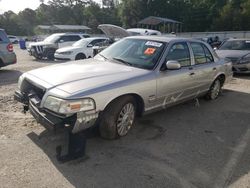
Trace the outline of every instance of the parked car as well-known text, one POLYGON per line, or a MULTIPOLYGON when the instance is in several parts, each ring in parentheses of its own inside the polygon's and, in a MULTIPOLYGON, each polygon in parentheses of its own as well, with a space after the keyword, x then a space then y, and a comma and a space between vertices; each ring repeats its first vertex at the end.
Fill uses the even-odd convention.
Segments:
POLYGON ((90 37, 92 38, 88 38, 82 39, 74 43, 72 46, 61 48, 57 50, 56 49, 55 55, 54 55, 56 59, 63 60, 78 60, 88 58, 90 58, 94 56, 93 49, 93 47, 97 45, 106 41, 107 41, 108 44, 109 39, 104 37, 90 37))
POLYGON ((13 49, 13 45, 12 44, 7 36, 7 35, 3 29, 0 29, 0 67, 3 67, 11 64, 15 64, 16 62, 16 55, 13 49))
POLYGON ((8 35, 8 37, 11 43, 16 44, 19 42, 19 38, 16 36, 12 35, 8 35))
POLYGON ((193 39, 200 40, 209 44, 211 44, 209 45, 213 48, 217 48, 222 44, 222 40, 221 42, 218 36, 214 36, 216 37, 204 37, 202 38, 196 37, 193 39))
POLYGON ((36 120, 46 127, 55 128, 64 127, 73 133, 77 133, 88 128, 93 126, 98 123, 101 136, 105 138, 112 139, 126 135, 134 124, 136 117, 156 110, 163 109, 181 102, 202 96, 212 100, 217 98, 221 91, 222 85, 232 77, 232 67, 231 62, 227 62, 223 59, 219 59, 209 45, 201 41, 189 39, 170 38, 151 36, 135 36, 122 39, 105 49, 93 58, 64 64, 51 66, 30 71, 24 74, 19 78, 18 89, 15 93, 15 99, 23 103, 27 111, 28 108, 36 120))
POLYGON ((85 38, 89 37, 89 35, 80 33, 56 33, 47 37, 47 38, 40 42, 36 42, 30 43, 27 49, 30 55, 35 57, 37 59, 41 59, 46 58, 52 60, 54 59, 54 54, 57 49, 60 48, 68 46, 70 46, 75 42, 83 38, 85 38))
POLYGON ((216 51, 219 57, 223 58, 227 58, 231 60, 233 64, 233 72, 238 73, 250 73, 250 39, 229 39, 222 43, 222 44, 216 51))
POLYGON ((105 35, 108 37, 114 40, 115 42, 118 38, 119 39, 129 36, 133 36, 142 35, 142 36, 147 35, 161 35, 161 32, 156 30, 147 29, 141 28, 135 28, 127 29, 127 30, 121 27, 115 25, 109 24, 102 24, 97 27, 104 32, 103 33, 107 34, 105 35))

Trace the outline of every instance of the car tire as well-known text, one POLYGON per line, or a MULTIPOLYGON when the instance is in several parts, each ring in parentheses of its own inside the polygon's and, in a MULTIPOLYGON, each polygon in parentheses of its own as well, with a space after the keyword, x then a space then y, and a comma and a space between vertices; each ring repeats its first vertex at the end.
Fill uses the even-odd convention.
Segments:
POLYGON ((36 60, 42 60, 43 59, 41 55, 32 55, 34 56, 36 60))
POLYGON ((221 80, 217 78, 213 83, 210 88, 208 92, 205 97, 205 98, 209 100, 213 100, 217 99, 220 94, 222 90, 222 85, 221 80))
POLYGON ((47 53, 47 59, 50 60, 54 60, 55 57, 54 56, 55 50, 49 50, 47 53))
POLYGON ((115 139, 127 135, 127 134, 134 124, 136 115, 136 110, 137 108, 136 103, 133 97, 131 96, 126 96, 119 98, 109 104, 106 108, 101 116, 101 118, 99 124, 99 131, 102 138, 107 139, 115 139))
POLYGON ((75 60, 79 60, 87 58, 86 57, 84 54, 80 53, 81 54, 77 54, 75 58, 75 60))

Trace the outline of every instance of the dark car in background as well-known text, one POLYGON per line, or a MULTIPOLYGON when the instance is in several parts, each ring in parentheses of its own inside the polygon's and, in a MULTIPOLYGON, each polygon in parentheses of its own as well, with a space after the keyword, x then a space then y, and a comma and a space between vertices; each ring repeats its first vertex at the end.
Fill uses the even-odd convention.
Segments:
POLYGON ((16 54, 14 53, 13 46, 4 30, 0 28, 0 67, 3 67, 12 64, 16 63, 16 54))
POLYGON ((233 72, 236 73, 250 73, 250 39, 230 39, 226 41, 216 50, 216 51, 219 57, 224 58, 230 59, 232 61, 233 65, 233 72))

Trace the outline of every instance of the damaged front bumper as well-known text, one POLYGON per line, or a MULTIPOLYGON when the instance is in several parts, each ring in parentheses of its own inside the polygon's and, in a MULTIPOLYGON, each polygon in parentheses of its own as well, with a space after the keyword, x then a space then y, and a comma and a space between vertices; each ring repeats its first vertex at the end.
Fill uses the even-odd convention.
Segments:
POLYGON ((28 111, 29 110, 32 115, 36 120, 39 123, 46 128, 46 129, 55 131, 58 129, 62 129, 62 128, 70 130, 74 134, 82 131, 94 126, 98 118, 98 113, 95 111, 83 112, 79 112, 73 115, 68 117, 60 114, 60 115, 38 107, 36 98, 30 97, 25 94, 21 93, 20 91, 16 91, 14 95, 14 99, 19 102, 24 104, 24 112, 28 111))

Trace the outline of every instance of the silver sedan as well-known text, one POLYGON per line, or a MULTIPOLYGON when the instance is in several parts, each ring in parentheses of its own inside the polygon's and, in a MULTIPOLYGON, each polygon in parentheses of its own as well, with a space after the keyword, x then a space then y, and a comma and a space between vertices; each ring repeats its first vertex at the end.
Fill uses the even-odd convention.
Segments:
POLYGON ((48 128, 66 128, 74 134, 98 124, 101 136, 105 138, 112 139, 126 135, 133 126, 136 117, 145 114, 177 104, 184 101, 203 96, 211 100, 215 99, 219 96, 223 84, 231 78, 232 74, 232 67, 231 63, 219 58, 207 44, 200 41, 188 39, 157 37, 155 36, 141 36, 125 38, 115 43, 97 55, 94 59, 90 59, 42 68, 28 72, 22 75, 19 80, 19 88, 15 94, 15 99, 23 103, 26 110, 30 110, 31 114, 43 125, 48 128))
POLYGON ((222 58, 227 58, 231 60, 233 64, 233 72, 238 73, 250 73, 250 39, 230 39, 226 41, 218 48, 220 49, 216 50, 217 54, 222 58))

